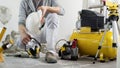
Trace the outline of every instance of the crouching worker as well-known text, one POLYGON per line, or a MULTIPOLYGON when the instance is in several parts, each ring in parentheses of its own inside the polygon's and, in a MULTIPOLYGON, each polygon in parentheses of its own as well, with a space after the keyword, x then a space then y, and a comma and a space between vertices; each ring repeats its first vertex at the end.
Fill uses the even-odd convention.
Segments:
POLYGON ((21 37, 19 46, 22 48, 23 48, 27 45, 30 40, 31 42, 31 37, 33 37, 38 41, 41 43, 47 43, 46 47, 47 47, 48 52, 46 54, 45 58, 46 62, 51 63, 56 63, 57 61, 57 59, 55 55, 56 53, 55 48, 56 38, 58 37, 56 37, 59 24, 58 17, 58 15, 63 15, 64 13, 64 9, 60 6, 58 4, 56 0, 22 0, 20 4, 19 13, 19 30, 21 37), (38 13, 39 18, 37 17, 32 17, 30 16, 35 15, 38 13), (32 20, 31 22, 31 19, 32 18, 35 18, 33 19, 32 20), (39 20, 39 24, 35 22, 38 22, 39 20), (28 18, 29 16, 30 18, 28 18), (32 13, 34 14, 31 14, 32 13))

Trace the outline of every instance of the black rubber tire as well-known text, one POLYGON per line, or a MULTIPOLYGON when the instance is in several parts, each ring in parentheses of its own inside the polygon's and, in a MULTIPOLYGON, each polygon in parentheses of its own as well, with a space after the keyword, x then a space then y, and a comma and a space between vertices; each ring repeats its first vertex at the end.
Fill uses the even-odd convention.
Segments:
POLYGON ((109 60, 112 61, 116 60, 116 58, 115 58, 111 59, 109 60))
POLYGON ((61 57, 61 51, 60 49, 58 53, 59 57, 61 57))
POLYGON ((71 56, 71 60, 75 60, 74 61, 78 60, 78 56, 71 56))
POLYGON ((105 63, 105 60, 100 60, 101 63, 105 63))

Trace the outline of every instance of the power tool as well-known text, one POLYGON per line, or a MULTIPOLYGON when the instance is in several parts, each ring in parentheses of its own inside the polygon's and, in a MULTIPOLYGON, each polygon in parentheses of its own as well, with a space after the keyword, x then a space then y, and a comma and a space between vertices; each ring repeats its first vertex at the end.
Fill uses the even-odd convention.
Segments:
POLYGON ((15 54, 11 55, 7 55, 10 56, 11 56, 23 58, 39 58, 39 54, 41 50, 41 48, 42 48, 40 43, 34 38, 31 38, 31 39, 25 47, 25 51, 15 54))
POLYGON ((25 48, 25 51, 28 53, 29 57, 38 58, 39 58, 39 56, 41 45, 35 38, 31 38, 31 39, 30 43, 29 41, 25 48))
POLYGON ((3 51, 11 47, 13 44, 14 43, 13 40, 10 39, 9 42, 4 43, 0 48, 0 62, 4 62, 4 60, 3 51))
POLYGON ((77 60, 78 58, 78 50, 77 43, 77 39, 72 40, 74 41, 68 41, 64 44, 63 45, 60 49, 58 54, 60 55, 58 56, 62 58, 60 59, 69 60, 77 60))

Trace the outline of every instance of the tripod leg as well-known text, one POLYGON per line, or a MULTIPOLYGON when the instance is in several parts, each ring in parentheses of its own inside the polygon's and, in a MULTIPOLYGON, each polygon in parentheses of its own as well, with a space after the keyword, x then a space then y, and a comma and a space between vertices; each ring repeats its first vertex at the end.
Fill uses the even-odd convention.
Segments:
POLYGON ((120 23, 117 23, 118 27, 119 34, 120 36, 120 23))
POLYGON ((116 47, 117 45, 117 68, 120 68, 120 43, 119 40, 120 42, 119 37, 120 39, 119 34, 120 28, 118 23, 116 21, 112 21, 113 33, 113 43, 116 47))
POLYGON ((119 35, 118 26, 116 21, 111 21, 113 29, 113 47, 116 47, 120 45, 118 45, 119 41, 119 35))
MULTIPOLYGON (((103 44, 106 33, 108 29, 108 27, 110 23, 109 21, 105 27, 105 30, 102 37, 98 47, 98 49, 95 56, 94 60, 97 60, 98 55, 101 48, 102 48, 102 44, 103 44)), ((95 63, 94 61, 93 64, 95 63)))
MULTIPOLYGON (((119 46, 117 48, 117 67, 115 68, 120 68, 120 46, 119 46)), ((120 45, 120 43, 117 44, 119 44, 120 45)))

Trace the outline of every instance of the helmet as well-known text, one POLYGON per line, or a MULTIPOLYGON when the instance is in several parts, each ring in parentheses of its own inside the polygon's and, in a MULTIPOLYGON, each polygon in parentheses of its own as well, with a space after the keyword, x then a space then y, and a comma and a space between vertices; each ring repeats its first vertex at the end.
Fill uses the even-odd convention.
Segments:
POLYGON ((42 11, 40 9, 39 11, 30 13, 27 18, 26 21, 26 28, 28 29, 28 33, 29 33, 34 36, 36 36, 40 34, 40 30, 39 29, 41 26, 41 22, 40 22, 42 14, 42 11))

